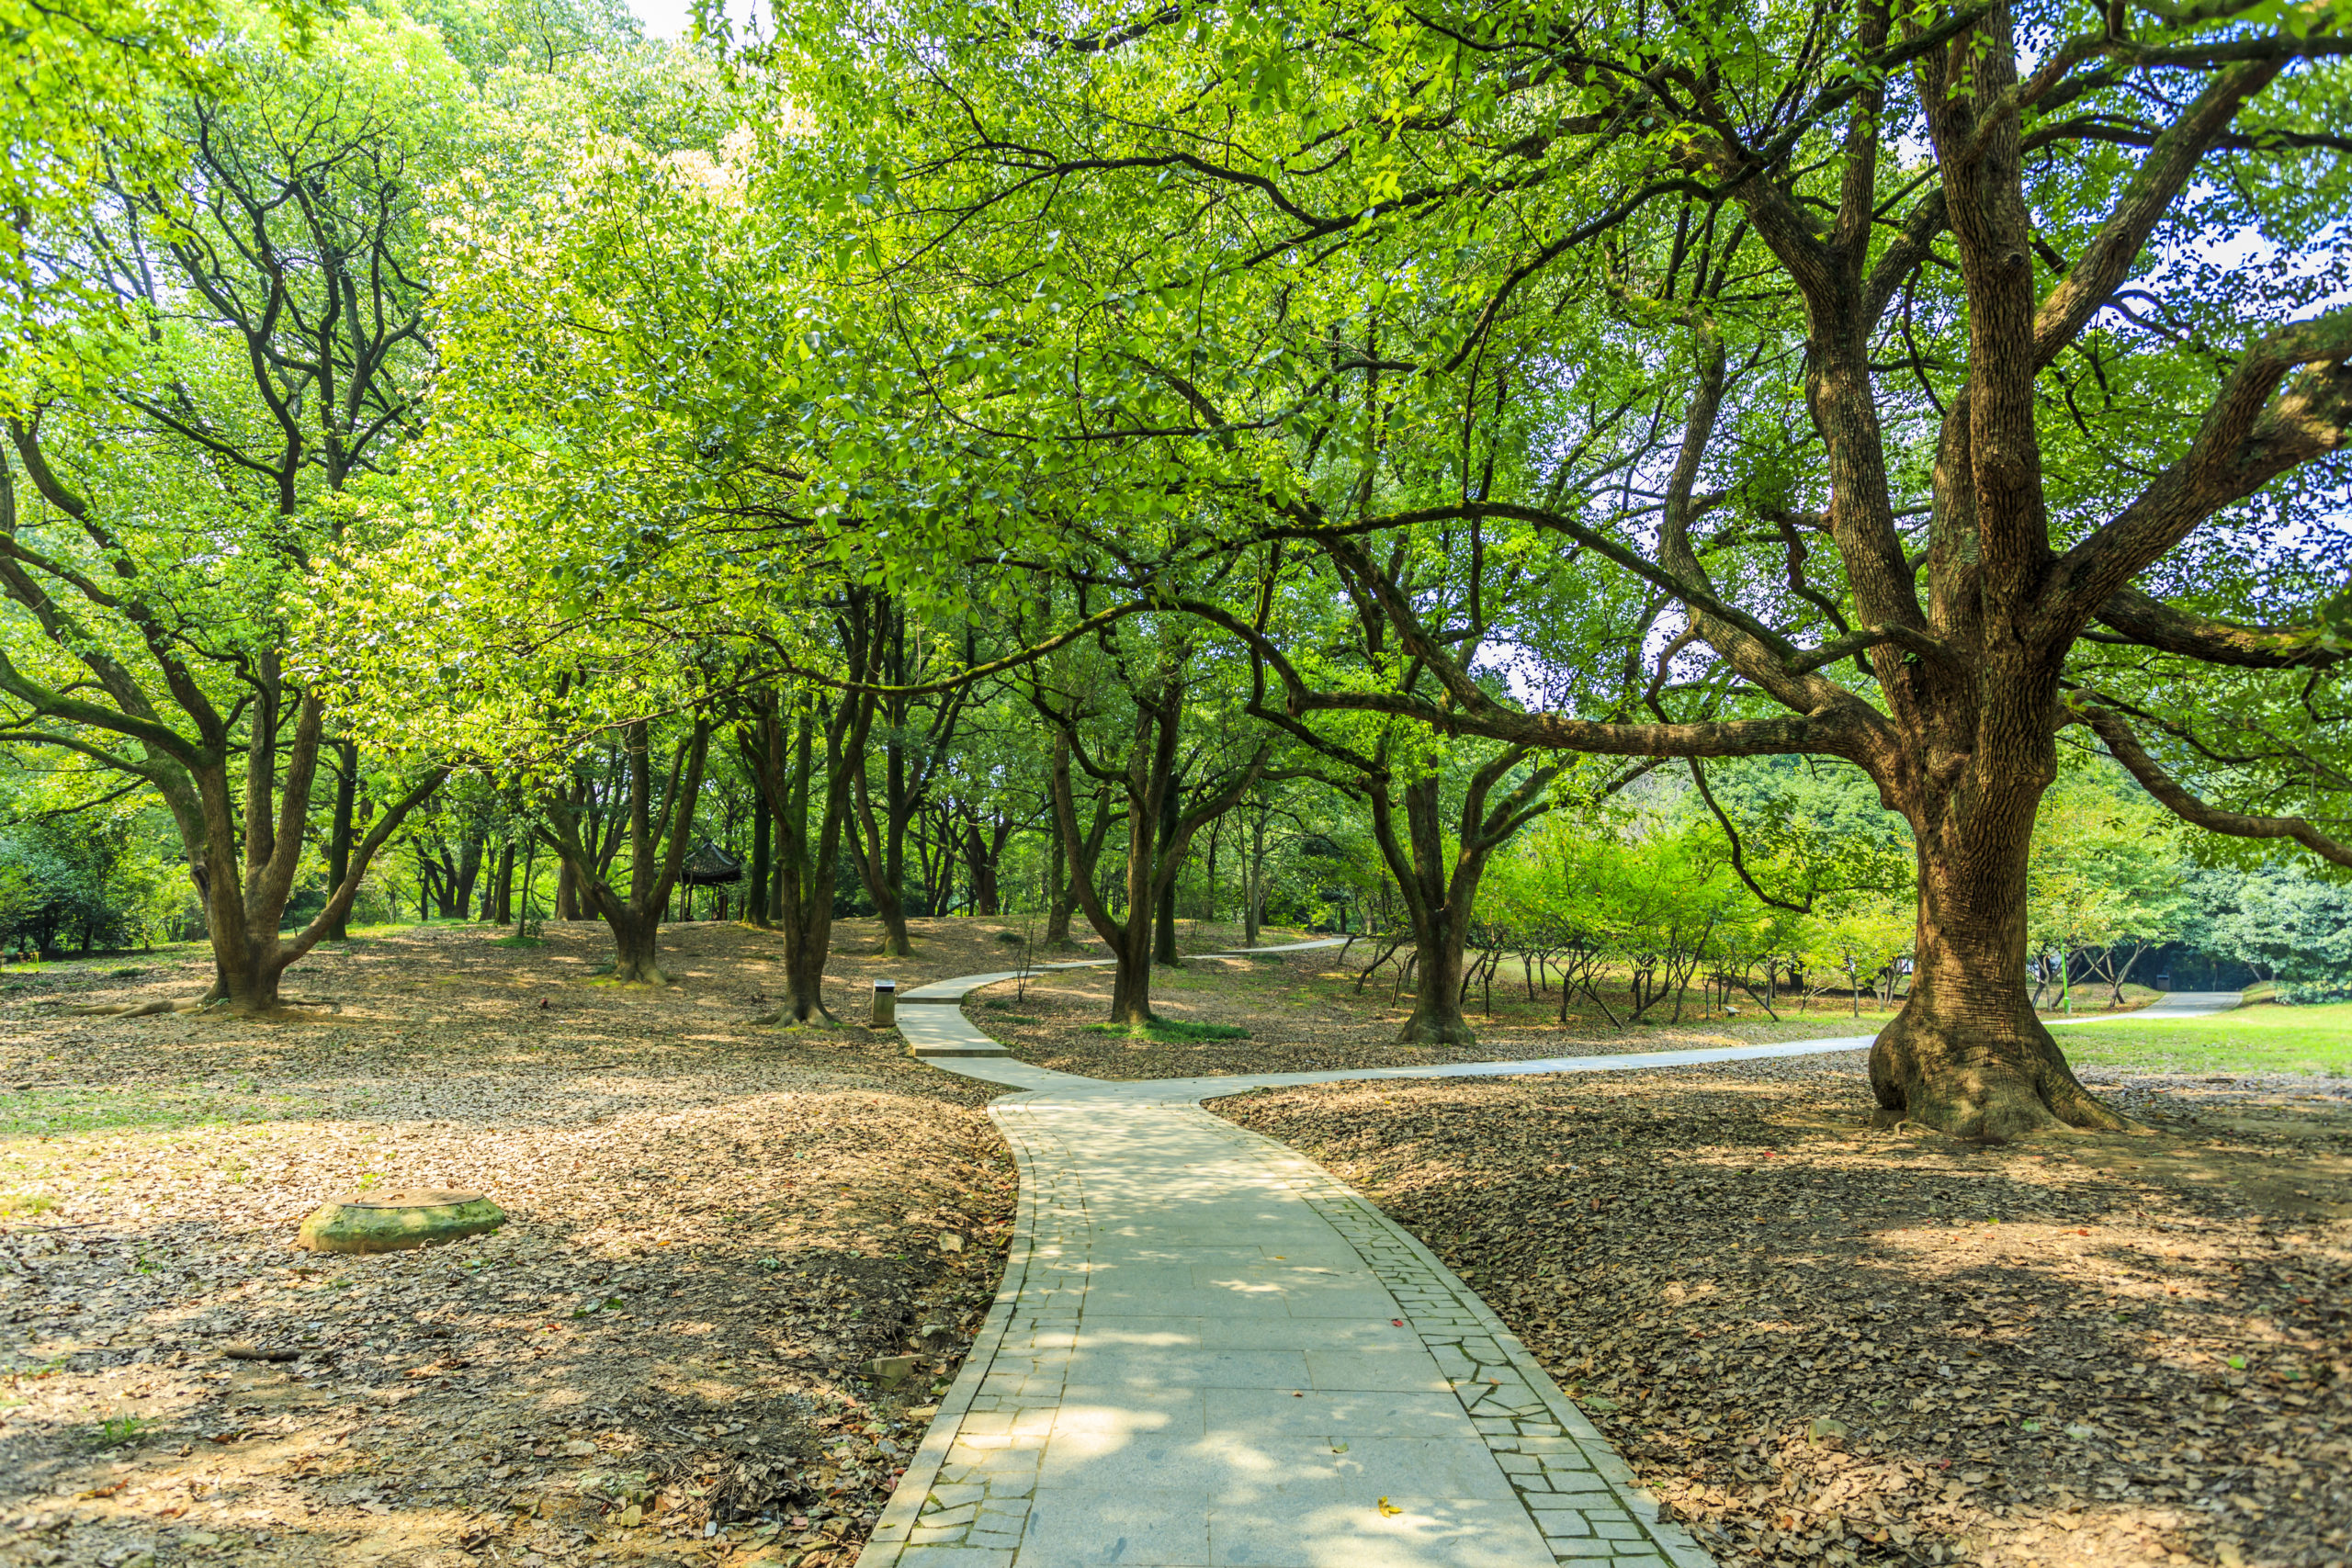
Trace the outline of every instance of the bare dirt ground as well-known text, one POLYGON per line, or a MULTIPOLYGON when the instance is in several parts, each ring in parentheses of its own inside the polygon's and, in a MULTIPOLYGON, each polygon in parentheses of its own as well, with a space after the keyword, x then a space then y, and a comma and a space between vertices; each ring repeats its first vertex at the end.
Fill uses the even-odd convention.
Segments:
MULTIPOLYGON (((302 964, 287 989, 336 1008, 265 1023, 183 1014, 137 1019, 64 1017, 55 1005, 198 994, 208 967, 193 954, 106 970, 6 976, 0 1017, 0 1562, 512 1563, 850 1561, 993 1294, 1016 1192, 1013 1172, 980 1108, 990 1090, 910 1062, 894 1034, 747 1026, 784 983, 772 937, 728 925, 668 927, 662 959, 681 983, 654 990, 596 983, 611 954, 600 927, 548 924, 544 947, 498 947, 492 929, 442 928, 382 936, 302 964), (431 1250, 358 1258, 295 1251, 296 1224, 322 1200, 379 1185, 480 1189, 511 1216, 500 1232, 431 1250), (890 1390, 867 1374, 870 1359, 916 1351, 916 1371, 890 1390)), ((844 922, 828 987, 838 1013, 861 1018, 875 975, 913 983, 1003 964, 993 926, 918 921, 916 959, 877 960, 872 922, 844 922)))
MULTIPOLYGON (((1671 1004, 1657 1008, 1643 1024, 1619 1026, 1585 998, 1576 998, 1561 1020, 1557 990, 1529 999, 1523 979, 1507 973, 1492 987, 1492 1012, 1483 993, 1474 993, 1467 1012, 1480 1040, 1467 1046, 1408 1046, 1393 1039, 1411 1010, 1411 996, 1396 997, 1393 974, 1378 971, 1359 989, 1356 977, 1374 954, 1360 942, 1342 957, 1337 949, 1243 959, 1191 958, 1181 967, 1154 970, 1154 1010, 1169 1021, 1246 1029, 1247 1040, 1170 1039, 1097 1031, 1108 1013, 1112 983, 1108 969, 1056 972, 1033 979, 1023 987, 1006 982, 974 994, 964 1003, 968 1016, 1024 1062, 1098 1077, 1136 1079, 1239 1073, 1301 1071, 1679 1049, 1874 1032, 1887 1019, 1866 999, 1858 1017, 1844 998, 1801 1011, 1784 1005, 1777 1024, 1748 998, 1735 996, 1733 1013, 1699 1005, 1695 992, 1676 1023, 1671 1004)), ((1620 1021, 1630 1014, 1630 999, 1605 983, 1600 987, 1620 1021)))
POLYGON ((2352 1102, 2344 1079, 2085 1076, 2158 1132, 2124 1137, 2052 1136, 1996 1148, 1868 1129, 1862 1053, 1660 1073, 1329 1086, 1229 1098, 1212 1108, 1311 1155, 1370 1196, 1467 1278, 1623 1450, 1639 1478, 1726 1563, 2208 1563, 2304 1568, 2352 1558, 2352 1102))

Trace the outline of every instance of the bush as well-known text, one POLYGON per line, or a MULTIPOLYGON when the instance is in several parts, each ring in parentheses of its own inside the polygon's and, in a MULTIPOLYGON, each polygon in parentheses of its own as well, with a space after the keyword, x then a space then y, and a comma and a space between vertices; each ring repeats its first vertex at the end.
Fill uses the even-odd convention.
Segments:
POLYGON ((0 824, 0 950, 15 948, 51 955, 71 946, 82 950, 133 946, 151 942, 180 897, 169 865, 134 832, 130 818, 75 815, 0 824))

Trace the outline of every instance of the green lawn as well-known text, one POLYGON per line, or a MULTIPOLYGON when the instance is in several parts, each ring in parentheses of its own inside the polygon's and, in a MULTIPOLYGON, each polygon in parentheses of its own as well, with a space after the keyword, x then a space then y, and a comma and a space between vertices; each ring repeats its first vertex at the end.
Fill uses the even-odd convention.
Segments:
POLYGON ((2156 1070, 2218 1070, 2295 1072, 2341 1076, 2352 1070, 2352 1003, 2301 1007, 2259 1004, 2201 1019, 2141 1023, 2120 1021, 2055 1031, 2067 1057, 2078 1064, 2156 1070))
POLYGON ((136 1086, 0 1089, 0 1150, 28 1137, 48 1138, 132 1128, 171 1130, 245 1123, 307 1115, 318 1109, 314 1103, 289 1094, 263 1091, 249 1078, 237 1087, 144 1088, 136 1086))

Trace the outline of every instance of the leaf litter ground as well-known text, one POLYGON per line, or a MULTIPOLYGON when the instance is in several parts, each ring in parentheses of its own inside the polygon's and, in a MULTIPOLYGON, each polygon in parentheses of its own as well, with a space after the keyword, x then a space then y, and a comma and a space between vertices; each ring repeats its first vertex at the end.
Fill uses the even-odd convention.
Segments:
POLYGON ((2346 1314, 2352 1277, 2352 1107, 2341 1079, 2102 1077, 2094 1087, 2162 1130, 2134 1137, 2049 1137, 1991 1149, 1867 1127, 1863 1053, 1661 1072, 1313 1087, 1227 1098, 1211 1108, 1316 1157, 1419 1236, 1471 1282, 1619 1445, 1645 1485, 1725 1562, 2343 1564, 2352 1524, 2352 1359, 2346 1314))
MULTIPOLYGON (((667 927, 662 957, 681 983, 657 990, 595 983, 611 953, 600 928, 549 925, 544 947, 500 948, 481 927, 389 934, 305 962, 288 979, 321 1009, 283 1021, 68 1017, 44 1004, 197 995, 209 965, 185 956, 139 976, 46 983, 0 998, 0 1561, 141 1568, 145 1560, 413 1564, 851 1560, 993 1295, 1016 1193, 1014 1172, 981 1108, 991 1090, 910 1062, 891 1032, 749 1027, 784 982, 776 941, 718 923, 667 927), (294 1250, 295 1226, 315 1204, 362 1188, 431 1185, 487 1191, 511 1216, 501 1232, 423 1252, 351 1258, 294 1250), (865 1363, 909 1352, 921 1359, 898 1388, 877 1387, 865 1363), (229 1348, 297 1359, 230 1359, 229 1348)), ((916 921, 917 958, 878 960, 870 922, 843 922, 828 998, 842 1019, 862 1018, 876 975, 912 983, 1003 964, 1006 947, 983 922, 916 921)))

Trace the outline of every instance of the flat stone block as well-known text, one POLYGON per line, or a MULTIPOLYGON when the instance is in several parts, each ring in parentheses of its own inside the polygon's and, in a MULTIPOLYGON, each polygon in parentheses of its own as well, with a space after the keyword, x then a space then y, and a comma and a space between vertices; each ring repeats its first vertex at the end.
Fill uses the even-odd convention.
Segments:
POLYGON ((1442 1393, 1447 1390, 1447 1379, 1437 1364, 1415 1347, 1401 1344, 1378 1349, 1309 1350, 1306 1354, 1306 1373, 1312 1387, 1326 1391, 1417 1393, 1442 1393))
POLYGON ((1075 1351, 1068 1375, 1073 1386, 1150 1388, 1266 1387, 1302 1388, 1309 1384, 1309 1353, 1299 1350, 1215 1350, 1188 1346, 1108 1346, 1075 1351))
POLYGON ((1301 1506, 1286 1496, 1263 1506, 1215 1508, 1210 1517, 1211 1563, 1222 1568, 1539 1568, 1551 1555, 1523 1513, 1507 1504, 1482 1499, 1447 1499, 1399 1493, 1388 1495, 1393 1515, 1380 1511, 1378 1496, 1351 1495, 1301 1506))
POLYGON ((1175 1438, 1197 1439, 1205 1433, 1204 1396, 1200 1390, 1155 1388, 1104 1388, 1089 1385, 1072 1385, 1053 1415, 1051 1432, 1057 1436, 1080 1432, 1149 1435, 1175 1438))
POLYGON ((1577 1444, 1566 1438, 1522 1436, 1515 1446, 1521 1451, 1540 1456, 1547 1469, 1566 1469, 1589 1470, 1590 1465, 1577 1444))
POLYGON ((347 1254, 372 1254, 417 1248, 496 1229, 504 1223, 504 1213, 481 1193, 441 1190, 401 1190, 379 1193, 361 1193, 322 1205, 305 1219, 298 1232, 297 1245, 311 1250, 347 1254))
POLYGON ((1340 1437, 1418 1437, 1470 1438, 1475 1428, 1451 1396, 1434 1393, 1304 1391, 1213 1389, 1205 1391, 1208 1429, 1212 1437, 1228 1433, 1238 1438, 1298 1433, 1340 1437))
POLYGON ((1110 1493, 1057 1489, 1043 1494, 1029 1518, 1021 1551, 1021 1568, 1098 1568, 1106 1563, 1136 1568, 1194 1568, 1209 1561, 1207 1498, 1192 1491, 1125 1490, 1110 1493))
POLYGON ((1337 1350, 1359 1348, 1409 1348, 1419 1343, 1409 1329, 1392 1325, 1393 1313, 1379 1317, 1346 1322, 1294 1320, 1286 1315, 1211 1316, 1193 1315, 1122 1314, 1115 1317, 1089 1316, 1079 1332, 1079 1348, 1082 1351, 1124 1345, 1191 1348, 1204 1350, 1337 1350))
POLYGON ((1099 1284, 1089 1291, 1085 1314, 1090 1324, 1107 1317, 1137 1317, 1230 1315, 1272 1318, 1289 1317, 1289 1308, 1283 1295, 1272 1292, 1247 1294, 1189 1287, 1162 1291, 1099 1284))
POLYGON ((1012 1568, 1013 1550, 1010 1548, 990 1549, 965 1545, 910 1545, 902 1551, 897 1560, 901 1568, 1012 1568))

